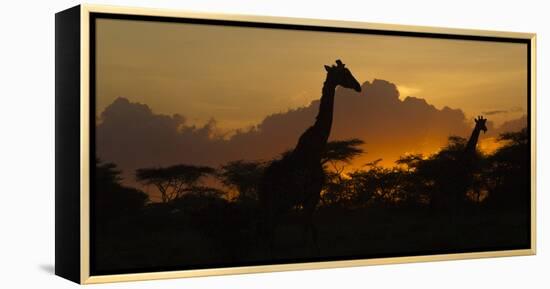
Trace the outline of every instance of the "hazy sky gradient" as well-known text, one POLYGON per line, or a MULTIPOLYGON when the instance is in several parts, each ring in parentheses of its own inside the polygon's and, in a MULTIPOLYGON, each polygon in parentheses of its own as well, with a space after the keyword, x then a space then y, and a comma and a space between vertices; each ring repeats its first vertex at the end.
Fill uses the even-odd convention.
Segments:
POLYGON ((154 200, 158 193, 135 182, 134 171, 139 168, 171 165, 180 163, 217 166, 233 160, 269 160, 294 147, 300 135, 315 120, 322 84, 327 74, 322 66, 341 59, 364 87, 360 94, 340 88, 336 95, 331 139, 362 138, 366 144, 362 147, 366 152, 349 164, 347 169, 357 169, 376 159, 382 159, 381 165, 391 167, 400 156, 409 153, 433 154, 445 144, 449 135, 470 136, 474 115, 483 114, 489 119, 489 132, 480 138, 479 148, 487 152, 495 148, 495 140, 499 133, 522 128, 526 124, 527 90, 527 46, 522 44, 300 31, 99 19, 97 23, 96 49, 97 153, 102 160, 116 163, 122 170, 125 184, 143 188, 154 200))
POLYGON ((216 119, 218 128, 224 131, 256 125, 268 115, 307 105, 319 97, 325 74, 322 64, 331 64, 338 58, 343 60, 361 83, 377 78, 390 80, 398 86, 402 99, 409 95, 422 98, 439 108, 446 106, 462 109, 467 117, 492 111, 491 120, 497 124, 517 118, 526 113, 527 101, 527 46, 522 44, 371 35, 233 27, 138 21, 99 19, 97 23, 97 111, 98 115, 118 97, 125 97, 131 101, 147 104, 155 112, 169 115, 177 113, 184 116, 187 124, 204 125, 211 117, 216 119))

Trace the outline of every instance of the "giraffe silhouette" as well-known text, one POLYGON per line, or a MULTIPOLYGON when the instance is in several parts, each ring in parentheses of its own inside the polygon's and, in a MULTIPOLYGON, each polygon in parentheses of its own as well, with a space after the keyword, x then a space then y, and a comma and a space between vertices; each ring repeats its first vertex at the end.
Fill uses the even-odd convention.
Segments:
POLYGON ((486 125, 487 119, 480 116, 474 119, 475 125, 462 155, 459 159, 459 174, 458 179, 463 183, 457 187, 457 192, 455 203, 456 203, 455 208, 460 209, 463 204, 467 191, 471 186, 474 179, 473 174, 478 169, 479 161, 477 151, 477 145, 481 131, 486 133, 488 129, 486 125))
POLYGON ((478 164, 477 144, 482 130, 485 134, 487 131, 486 123, 487 119, 479 116, 474 119, 475 125, 462 154, 458 158, 458 163, 457 165, 458 169, 456 178, 459 182, 455 188, 456 188, 454 196, 454 208, 458 210, 461 208, 465 199, 467 190, 471 185, 473 181, 473 174, 478 164))
POLYGON ((476 148, 478 141, 480 133, 482 130, 485 134, 487 131, 486 123, 487 119, 482 117, 483 116, 478 116, 478 117, 474 119, 475 123, 476 124, 468 141, 464 151, 465 157, 470 158, 474 157, 476 152, 476 148))
POLYGON ((260 223, 263 241, 268 243, 269 253, 273 248, 273 242, 274 232, 282 216, 293 209, 300 209, 305 236, 309 235, 317 254, 319 250, 317 242, 317 231, 313 224, 313 215, 320 198, 321 190, 325 181, 325 177, 321 161, 322 156, 326 149, 332 125, 335 90, 338 85, 347 88, 360 92, 362 88, 350 71, 340 60, 336 60, 336 65, 324 66, 327 73, 322 89, 322 95, 320 101, 318 113, 314 124, 305 131, 300 137, 295 148, 280 159, 273 161, 266 169, 261 180, 259 190, 259 201, 262 211, 262 219, 260 223))
POLYGON ((452 224, 462 215, 466 197, 466 193, 473 183, 473 175, 476 170, 478 163, 477 145, 481 131, 487 132, 486 123, 487 119, 480 116, 474 119, 475 125, 468 141, 462 151, 457 152, 456 156, 445 172, 446 180, 442 183, 440 194, 435 196, 435 202, 437 207, 444 210, 449 219, 452 224))

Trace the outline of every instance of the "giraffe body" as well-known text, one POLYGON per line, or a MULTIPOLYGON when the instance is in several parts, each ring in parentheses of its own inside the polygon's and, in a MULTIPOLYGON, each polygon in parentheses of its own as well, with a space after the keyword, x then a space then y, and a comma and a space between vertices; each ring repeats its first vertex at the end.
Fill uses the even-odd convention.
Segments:
POLYGON ((274 160, 266 169, 260 183, 259 196, 262 213, 262 220, 261 224, 265 241, 269 243, 273 242, 274 231, 282 216, 293 209, 300 210, 305 231, 310 234, 315 247, 317 247, 317 234, 312 220, 314 212, 320 199, 320 194, 325 181, 325 176, 321 161, 322 156, 325 151, 330 134, 333 118, 333 113, 335 89, 338 85, 360 91, 360 85, 341 61, 337 60, 337 66, 325 66, 327 76, 322 89, 322 94, 319 106, 319 111, 314 124, 305 131, 300 137, 295 148, 278 160, 274 160))
POLYGON ((476 124, 463 151, 458 152, 454 159, 452 164, 447 168, 446 179, 440 189, 439 195, 434 200, 434 205, 448 214, 452 219, 458 215, 462 210, 465 201, 466 193, 472 182, 476 164, 477 164, 477 145, 481 131, 487 132, 486 119, 480 116, 474 120, 476 124))

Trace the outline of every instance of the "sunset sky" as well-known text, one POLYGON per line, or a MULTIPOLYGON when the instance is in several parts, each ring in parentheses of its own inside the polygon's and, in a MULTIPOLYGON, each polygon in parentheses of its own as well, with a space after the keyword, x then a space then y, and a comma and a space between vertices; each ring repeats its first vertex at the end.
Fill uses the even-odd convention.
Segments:
POLYGON ((511 43, 302 31, 121 20, 98 19, 96 29, 96 62, 97 150, 99 158, 114 162, 122 168, 129 183, 136 168, 186 163, 216 166, 228 161, 239 159, 269 159, 294 146, 300 134, 313 122, 326 73, 323 66, 340 58, 363 86, 361 94, 341 89, 336 94, 335 115, 331 139, 362 138, 365 142, 366 153, 353 164, 360 168, 366 162, 381 158, 383 165, 391 166, 398 157, 407 153, 434 153, 443 145, 449 135, 470 136, 474 116, 482 114, 489 119, 489 131, 480 142, 481 149, 489 148, 499 133, 520 128, 526 124, 527 102, 527 45, 511 43))
POLYGON ((98 19, 97 26, 97 109, 98 114, 116 98, 122 96, 134 101, 147 104, 157 113, 185 115, 188 122, 202 124, 214 117, 221 129, 236 129, 258 124, 267 115, 306 105, 320 97, 321 86, 325 76, 323 65, 332 63, 339 58, 345 62, 360 82, 383 79, 396 83, 402 98, 409 95, 422 98, 439 108, 446 106, 462 109, 468 118, 486 112, 501 112, 492 115, 491 120, 496 123, 518 117, 526 112, 527 45, 523 44, 420 38, 252 28, 120 20, 98 19))

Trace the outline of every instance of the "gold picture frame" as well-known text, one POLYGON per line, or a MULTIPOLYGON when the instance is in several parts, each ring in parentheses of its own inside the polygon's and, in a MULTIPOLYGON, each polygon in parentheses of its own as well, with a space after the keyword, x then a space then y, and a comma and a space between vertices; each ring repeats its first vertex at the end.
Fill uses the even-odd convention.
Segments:
POLYGON ((241 15, 198 13, 163 9, 135 8, 83 4, 76 7, 60 12, 56 16, 56 180, 56 274, 81 284, 206 276, 344 267, 449 260, 528 255, 536 255, 536 106, 535 102, 536 88, 536 33, 525 33, 396 25, 343 21, 241 15), (528 45, 529 82, 528 87, 530 101, 528 111, 530 122, 530 158, 531 162, 530 183, 530 247, 522 249, 460 253, 329 261, 198 269, 172 271, 94 275, 90 275, 90 129, 91 124, 90 105, 90 59, 91 15, 98 13, 126 16, 143 16, 165 18, 205 19, 209 20, 234 21, 245 23, 261 23, 337 29, 352 29, 370 31, 376 31, 381 34, 390 33, 414 33, 430 37, 445 35, 459 39, 489 38, 498 41, 504 39, 513 39, 523 41, 528 45), (79 96, 74 100, 76 91, 79 96))

